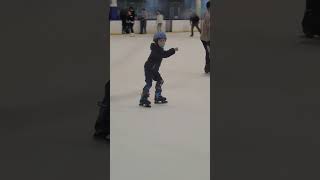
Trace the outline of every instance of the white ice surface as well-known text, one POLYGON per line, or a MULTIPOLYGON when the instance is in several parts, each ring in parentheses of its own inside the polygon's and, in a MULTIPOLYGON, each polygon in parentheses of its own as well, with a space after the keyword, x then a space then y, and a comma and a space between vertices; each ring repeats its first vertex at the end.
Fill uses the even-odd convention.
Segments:
MULTIPOLYGON (((163 95, 168 98, 169 103, 162 105, 152 104, 152 108, 148 109, 138 106, 141 91, 145 84, 143 66, 150 52, 151 35, 136 35, 136 37, 111 36, 111 135, 111 180, 209 180, 210 172, 210 77, 203 72, 204 62, 204 50, 198 34, 191 38, 188 33, 169 33, 166 48, 179 47, 179 51, 168 59, 164 59, 160 71, 165 83, 163 87, 163 95)), ((149 99, 153 102, 154 94, 154 85, 149 99)))

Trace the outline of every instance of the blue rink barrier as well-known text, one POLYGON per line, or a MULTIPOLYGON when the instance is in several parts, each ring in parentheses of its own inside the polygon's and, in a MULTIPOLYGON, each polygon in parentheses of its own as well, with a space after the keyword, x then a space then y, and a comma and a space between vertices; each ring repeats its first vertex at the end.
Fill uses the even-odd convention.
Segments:
POLYGON ((118 20, 119 19, 118 14, 118 7, 110 7, 110 11, 109 18, 111 20, 118 20))

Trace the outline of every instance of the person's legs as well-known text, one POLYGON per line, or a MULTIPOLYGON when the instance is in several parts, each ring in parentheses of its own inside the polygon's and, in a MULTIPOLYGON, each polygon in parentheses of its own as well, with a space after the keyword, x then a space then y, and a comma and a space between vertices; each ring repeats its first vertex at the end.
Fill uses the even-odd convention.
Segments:
POLYGON ((191 29, 191 36, 190 34, 191 38, 194 34, 194 24, 192 22, 191 29))
POLYGON ((158 32, 161 32, 162 30, 162 23, 159 23, 157 29, 158 32))
POLYGON ((149 95, 149 91, 152 86, 153 76, 153 72, 149 70, 145 69, 145 79, 146 85, 144 87, 141 95, 140 104, 149 103, 148 99, 149 95))
POLYGON ((202 43, 205 49, 206 54, 205 59, 206 57, 206 63, 207 65, 210 61, 210 57, 208 47, 209 49, 210 43, 211 42, 202 41, 202 43))
POLYGON ((156 98, 161 96, 162 90, 162 86, 164 82, 162 78, 161 80, 156 81, 155 92, 155 96, 156 98))
POLYGON ((167 103, 167 98, 162 96, 162 86, 164 82, 164 81, 159 73, 157 72, 154 79, 157 83, 156 82, 155 91, 155 96, 154 100, 155 104, 158 104, 167 103))
POLYGON ((144 20, 143 23, 142 29, 142 33, 145 34, 146 32, 146 20, 144 20))
POLYGON ((143 89, 143 94, 149 94, 149 91, 152 86, 152 78, 148 77, 146 77, 146 81, 145 79, 146 84, 143 89))
POLYGON ((206 73, 210 72, 210 52, 209 54, 210 49, 209 51, 210 45, 210 40, 209 42, 203 41, 202 42, 205 49, 206 54, 205 59, 205 71, 206 73))
POLYGON ((145 20, 144 25, 144 32, 146 35, 147 31, 147 20, 145 20))
POLYGON ((125 20, 122 19, 122 34, 124 34, 126 30, 126 24, 125 20))
POLYGON ((144 21, 142 19, 140 22, 140 34, 143 34, 144 26, 144 21))
POLYGON ((122 30, 122 35, 124 31, 124 26, 122 18, 121 20, 122 30))
POLYGON ((135 25, 132 23, 130 23, 130 27, 131 33, 134 33, 133 26, 135 25))
POLYGON ((206 59, 206 64, 210 64, 210 41, 208 41, 207 43, 206 41, 207 48, 207 52, 209 52, 205 54, 207 54, 206 59))
POLYGON ((198 24, 197 22, 196 27, 198 30, 201 35, 201 29, 199 27, 199 22, 198 24))
POLYGON ((164 83, 163 79, 160 74, 159 72, 155 72, 154 75, 154 80, 157 82, 155 87, 156 97, 158 92, 158 95, 161 95, 162 89, 162 87, 161 89, 163 83, 164 83))
POLYGON ((130 33, 129 30, 130 32, 129 23, 125 22, 125 30, 126 34, 130 33))

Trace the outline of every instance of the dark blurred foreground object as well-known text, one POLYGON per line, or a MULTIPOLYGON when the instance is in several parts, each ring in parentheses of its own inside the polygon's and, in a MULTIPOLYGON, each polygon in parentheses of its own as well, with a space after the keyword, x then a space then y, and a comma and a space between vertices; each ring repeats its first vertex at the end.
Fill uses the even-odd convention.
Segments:
POLYGON ((311 38, 313 38, 315 34, 316 35, 320 35, 320 0, 306 0, 306 8, 304 16, 302 23, 303 29, 303 31, 306 37, 311 38))
POLYGON ((108 81, 105 85, 105 93, 104 97, 102 101, 98 102, 99 110, 99 112, 95 126, 95 130, 94 137, 97 139, 110 140, 110 81, 108 81))

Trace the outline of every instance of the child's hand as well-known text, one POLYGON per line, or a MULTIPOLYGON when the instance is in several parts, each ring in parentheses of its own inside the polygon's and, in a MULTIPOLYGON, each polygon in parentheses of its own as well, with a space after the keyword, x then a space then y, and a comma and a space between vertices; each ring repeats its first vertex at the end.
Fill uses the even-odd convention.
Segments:
POLYGON ((178 51, 178 48, 174 48, 175 51, 178 51))

